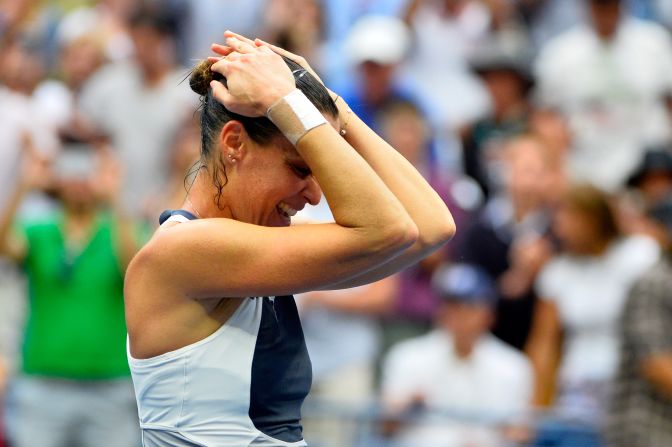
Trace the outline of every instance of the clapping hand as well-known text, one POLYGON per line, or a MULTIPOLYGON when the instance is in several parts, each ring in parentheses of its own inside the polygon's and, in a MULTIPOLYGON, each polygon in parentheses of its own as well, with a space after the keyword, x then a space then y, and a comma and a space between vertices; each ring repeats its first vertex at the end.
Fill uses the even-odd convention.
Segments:
POLYGON ((24 134, 22 140, 23 140, 22 161, 21 171, 19 180, 22 187, 26 190, 44 190, 49 188, 53 182, 53 174, 51 168, 52 161, 50 157, 40 153, 33 145, 31 138, 28 134, 24 134))

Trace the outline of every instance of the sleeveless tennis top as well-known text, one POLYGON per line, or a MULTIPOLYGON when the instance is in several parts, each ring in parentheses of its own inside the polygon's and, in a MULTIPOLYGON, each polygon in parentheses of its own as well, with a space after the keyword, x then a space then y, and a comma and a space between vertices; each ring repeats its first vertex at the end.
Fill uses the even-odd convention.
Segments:
MULTIPOLYGON (((147 359, 134 359, 127 348, 129 362, 135 389, 144 446, 268 447, 273 446, 307 446, 303 440, 300 419, 301 406, 310 389, 312 377, 312 369, 293 296, 246 298, 230 318, 216 331, 204 339, 171 352, 147 359)), ((160 222, 185 222, 196 217, 183 210, 163 212, 160 222)))

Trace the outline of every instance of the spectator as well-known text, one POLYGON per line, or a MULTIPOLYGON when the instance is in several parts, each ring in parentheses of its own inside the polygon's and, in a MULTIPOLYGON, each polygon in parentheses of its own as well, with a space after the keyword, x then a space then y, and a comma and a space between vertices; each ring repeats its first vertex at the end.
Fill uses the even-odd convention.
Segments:
POLYGON ((530 37, 534 45, 537 50, 542 47, 550 40, 574 26, 585 21, 585 13, 584 9, 585 0, 524 0, 517 3, 521 14, 525 19, 530 37))
MULTIPOLYGON (((57 133, 36 94, 41 87, 45 71, 43 62, 33 48, 20 41, 14 41, 4 47, 0 47, 0 102, 0 134, 4 143, 1 152, 0 174, 3 179, 13 179, 19 157, 21 146, 25 138, 30 138, 35 146, 44 154, 55 150, 58 145, 57 133)), ((0 193, 0 206, 6 193, 10 188, 1 188, 0 193)))
POLYGON ((415 102, 412 91, 399 83, 397 68, 404 58, 409 48, 410 40, 409 30, 401 20, 390 17, 376 16, 366 16, 359 20, 352 28, 346 39, 345 48, 346 54, 352 65, 357 71, 357 82, 352 86, 340 91, 343 97, 357 115, 368 125, 374 129, 379 129, 379 125, 376 121, 376 114, 383 108, 386 103, 396 100, 406 100, 415 102))
POLYGON ((659 226, 647 216, 647 210, 653 205, 668 197, 672 192, 672 155, 665 147, 648 150, 644 155, 640 164, 628 181, 628 185, 631 189, 619 197, 618 216, 620 227, 626 232, 634 234, 643 234, 657 238, 660 231, 659 226))
POLYGON ((529 132, 533 135, 548 149, 547 153, 548 155, 547 160, 550 171, 548 174, 550 178, 547 180, 548 192, 548 199, 552 205, 557 202, 567 183, 566 160, 572 144, 572 137, 566 120, 561 114, 554 110, 546 108, 537 108, 533 108, 529 121, 529 132))
POLYGON ((532 390, 532 371, 528 360, 520 353, 487 333, 494 319, 494 308, 497 296, 494 284, 487 274, 476 266, 457 264, 437 271, 434 282, 443 300, 434 331, 424 336, 403 342, 391 349, 383 364, 382 399, 391 417, 400 417, 414 410, 419 412, 415 421, 396 427, 396 438, 401 446, 464 447, 475 444, 486 447, 499 445, 500 434, 498 428, 519 423, 527 410, 532 390), (459 416, 472 416, 471 422, 459 423, 459 416), (446 422, 447 415, 452 415, 452 422, 446 422), (473 423, 473 418, 480 419, 481 424, 473 423))
MULTIPOLYGON (((324 55, 321 61, 325 76, 328 85, 339 86, 347 86, 352 78, 353 74, 347 59, 342 56, 346 53, 347 40, 343 37, 348 35, 355 23, 365 16, 379 16, 400 17, 408 0, 322 0, 322 7, 325 20, 325 30, 326 40, 324 48, 324 55)), ((336 87, 336 91, 341 90, 336 87)))
MULTIPOLYGON (((75 40, 78 36, 95 34, 104 56, 107 60, 117 62, 126 60, 133 55, 133 42, 130 35, 129 20, 134 10, 136 2, 127 0, 101 0, 94 3, 83 4, 66 14, 61 20, 56 33, 59 45, 67 44, 75 40)), ((162 7, 167 7, 166 2, 161 0, 162 7)))
POLYGON ((260 36, 265 31, 259 28, 262 21, 264 8, 268 0, 226 0, 225 10, 221 0, 207 0, 185 1, 188 11, 185 15, 185 32, 183 38, 185 42, 187 56, 189 61, 199 60, 207 56, 210 44, 221 40, 225 30, 230 29, 247 36, 260 36))
MULTIPOLYGON (((58 144, 55 129, 50 124, 36 93, 41 87, 44 70, 44 64, 38 53, 24 43, 17 41, 11 41, 0 47, 0 142, 0 209, 5 207, 18 180, 17 175, 20 164, 21 147, 29 141, 44 155, 52 152, 58 144)), ((0 335, 0 358, 4 359, 7 374, 12 373, 16 367, 21 326, 25 312, 24 284, 18 267, 0 253, 0 335)), ((19 214, 34 217, 53 211, 53 202, 40 193, 30 193, 23 201, 19 214)))
POLYGON ((612 447, 662 447, 672 445, 672 358, 672 336, 669 331, 672 326, 672 253, 672 201, 669 196, 651 208, 650 216, 660 228, 662 245, 664 253, 659 262, 638 280, 630 292, 624 308, 620 333, 622 339, 620 364, 610 408, 609 430, 605 431, 612 447))
POLYGON ((135 13, 131 21, 131 33, 135 47, 135 58, 127 63, 117 63, 104 68, 93 77, 84 89, 81 98, 82 110, 95 126, 111 136, 113 144, 125 169, 125 178, 122 199, 124 206, 136 216, 147 207, 148 195, 165 183, 168 170, 167 149, 181 122, 193 107, 193 101, 187 84, 181 83, 186 72, 176 64, 174 33, 174 18, 166 11, 145 7, 135 13))
POLYGON ((168 177, 166 182, 149 197, 147 204, 147 209, 142 212, 153 223, 157 216, 167 209, 179 209, 184 202, 186 194, 193 181, 193 176, 202 168, 199 162, 200 156, 200 131, 198 115, 188 115, 175 134, 169 150, 168 177))
MULTIPOLYGON (((594 187, 586 185, 574 185, 565 193, 556 211, 553 230, 561 245, 561 251, 544 266, 537 280, 536 288, 540 298, 536 308, 533 327, 527 349, 536 371, 535 404, 542 405, 555 404, 555 409, 560 416, 576 418, 593 426, 592 431, 580 441, 569 432, 557 427, 553 428, 556 446, 596 446, 601 444, 597 428, 602 422, 609 389, 618 361, 618 344, 617 329, 627 293, 634 281, 658 259, 659 249, 653 240, 644 236, 621 236, 606 195, 594 187), (555 380, 555 364, 559 361, 556 393, 552 391, 555 380)), ((548 445, 547 433, 542 431, 539 445, 548 445)))
POLYGON ((355 414, 360 414, 369 408, 374 395, 375 369, 381 346, 380 329, 377 318, 390 312, 396 292, 398 281, 394 276, 369 285, 338 291, 320 291, 299 295, 298 304, 307 345, 313 367, 313 384, 306 405, 318 409, 318 417, 305 420, 305 437, 311 445, 322 447, 335 447, 354 445, 357 435, 356 425, 338 417, 339 413, 345 411, 355 414), (319 409, 323 410, 321 417, 319 409))
MULTIPOLYGON (((376 118, 380 124, 382 136, 420 172, 449 207, 458 226, 468 219, 470 210, 477 207, 481 198, 478 186, 466 178, 453 178, 438 166, 431 142, 431 128, 416 104, 410 101, 397 100, 388 102, 381 110, 376 118)), ((419 335, 426 332, 431 328, 440 300, 431 286, 431 276, 437 266, 451 256, 450 247, 446 248, 432 254, 419 263, 406 269, 398 275, 399 284, 396 290, 393 310, 385 321, 386 347, 402 338, 419 335)))
POLYGON ((315 0, 270 0, 264 10, 263 39, 269 42, 273 42, 277 45, 295 54, 299 54, 306 59, 312 61, 312 66, 316 71, 321 72, 322 63, 320 50, 325 39, 326 29, 324 21, 325 17, 322 2, 315 0))
POLYGON ((442 125, 451 129, 460 128, 485 113, 487 109, 487 94, 474 76, 469 71, 468 61, 473 52, 489 35, 491 20, 491 14, 485 2, 474 0, 413 0, 409 2, 404 18, 413 32, 414 42, 413 51, 404 69, 405 76, 413 80, 417 90, 432 107, 431 123, 436 126, 442 125))
POLYGON ((87 123, 78 109, 77 104, 84 85, 105 61, 101 35, 95 31, 87 29, 79 33, 77 29, 70 29, 62 24, 59 28, 59 56, 56 68, 58 75, 58 79, 49 79, 41 83, 34 94, 36 102, 44 117, 45 121, 54 132, 60 132, 67 129, 77 132, 92 132, 87 127, 87 123))
POLYGON ((579 25, 557 37, 543 47, 536 63, 536 71, 539 88, 539 97, 543 104, 557 107, 567 118, 574 136, 574 149, 569 155, 569 172, 573 179, 588 182, 608 191, 615 191, 621 188, 638 163, 644 147, 664 141, 670 136, 668 116, 664 104, 664 97, 672 87, 672 45, 668 33, 660 26, 627 16, 620 0, 585 0, 589 2, 590 20, 587 25, 579 25))
POLYGON ((660 148, 658 149, 651 149, 646 152, 642 158, 639 165, 628 181, 628 186, 633 187, 641 193, 645 206, 649 207, 654 204, 659 202, 672 193, 672 152, 666 148, 660 148))
POLYGON ((41 447, 70 445, 131 446, 139 441, 137 415, 125 352, 126 333, 123 302, 123 271, 138 246, 129 223, 121 218, 117 208, 113 207, 119 182, 119 173, 110 159, 102 153, 95 155, 93 149, 74 144, 63 148, 55 161, 53 174, 33 149, 27 146, 23 173, 0 217, 0 252, 22 265, 28 277, 29 291, 29 314, 24 336, 21 374, 11 382, 7 406, 9 436, 14 447, 37 446, 41 447), (62 205, 63 213, 36 221, 20 222, 11 230, 18 206, 29 189, 48 187, 52 177, 54 190, 62 205))
POLYGON ((510 52, 495 45, 477 52, 472 61, 473 67, 483 81, 490 97, 491 109, 489 114, 475 122, 464 131, 462 144, 464 172, 478 182, 486 195, 490 193, 497 194, 503 186, 501 167, 501 154, 505 141, 523 133, 527 130, 530 107, 527 96, 532 84, 532 78, 525 64, 524 55, 510 52))
POLYGON ((509 140, 499 154, 506 187, 488 201, 480 214, 467 226, 460 251, 460 258, 484 268, 497 281, 500 298, 493 333, 516 348, 523 349, 529 335, 536 298, 533 287, 537 273, 552 252, 548 237, 550 222, 548 207, 549 180, 553 178, 553 170, 549 163, 548 152, 542 141, 532 136, 523 136, 509 140))

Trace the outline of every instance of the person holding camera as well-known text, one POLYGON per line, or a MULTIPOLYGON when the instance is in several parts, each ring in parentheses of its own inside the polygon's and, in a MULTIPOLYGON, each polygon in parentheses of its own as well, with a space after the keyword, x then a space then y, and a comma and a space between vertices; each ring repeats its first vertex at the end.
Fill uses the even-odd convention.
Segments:
POLYGON ((28 143, 24 150, 23 168, 16 186, 5 208, 0 211, 0 253, 20 265, 26 274, 28 287, 28 315, 23 339, 22 362, 18 375, 9 381, 6 418, 9 441, 16 447, 62 447, 76 445, 116 446, 137 444, 139 440, 137 418, 125 350, 126 325, 124 320, 123 275, 127 264, 138 246, 131 223, 123 218, 117 207, 120 173, 109 149, 74 139, 65 143, 52 161, 43 157, 28 143), (55 197, 60 206, 57 215, 26 222, 15 219, 17 211, 25 195, 32 190, 41 190, 55 197))

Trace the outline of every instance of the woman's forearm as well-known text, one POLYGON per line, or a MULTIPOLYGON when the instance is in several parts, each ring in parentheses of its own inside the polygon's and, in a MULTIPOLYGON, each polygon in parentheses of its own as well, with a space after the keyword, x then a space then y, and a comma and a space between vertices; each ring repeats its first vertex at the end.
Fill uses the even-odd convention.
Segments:
POLYGON ((296 146, 297 150, 310 167, 327 199, 336 223, 344 227, 370 232, 377 238, 385 238, 388 231, 394 233, 414 233, 413 240, 418 231, 403 205, 376 174, 370 165, 359 155, 327 124, 309 131, 296 146))
POLYGON ((420 234, 415 249, 430 250, 439 246, 452 237, 456 230, 453 218, 445 203, 411 163, 372 130, 359 118, 353 113, 348 111, 348 107, 342 99, 338 99, 337 104, 342 121, 341 126, 345 125, 345 138, 360 155, 364 158, 403 205, 417 226, 420 234))

